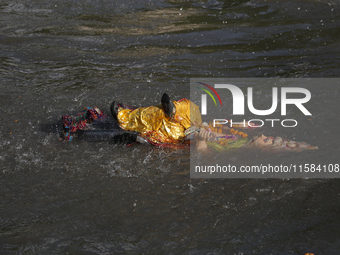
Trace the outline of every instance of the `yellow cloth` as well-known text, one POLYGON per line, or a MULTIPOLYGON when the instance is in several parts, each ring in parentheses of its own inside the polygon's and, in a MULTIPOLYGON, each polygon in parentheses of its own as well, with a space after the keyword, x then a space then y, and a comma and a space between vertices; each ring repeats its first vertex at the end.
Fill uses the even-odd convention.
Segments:
POLYGON ((142 136, 153 143, 160 144, 166 143, 175 144, 182 141, 185 136, 184 131, 192 126, 201 126, 202 122, 199 107, 187 99, 182 99, 178 101, 173 101, 176 111, 176 115, 172 118, 168 117, 164 112, 161 105, 139 108, 132 110, 119 108, 117 118, 122 129, 140 132, 142 136))

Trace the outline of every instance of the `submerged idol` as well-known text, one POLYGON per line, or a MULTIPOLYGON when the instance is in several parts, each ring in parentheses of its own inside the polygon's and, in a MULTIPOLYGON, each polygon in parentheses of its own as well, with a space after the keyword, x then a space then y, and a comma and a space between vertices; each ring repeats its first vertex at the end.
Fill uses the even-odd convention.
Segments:
POLYGON ((85 108, 85 110, 75 116, 63 116, 64 133, 63 134, 65 141, 69 141, 75 138, 91 138, 99 140, 109 139, 116 143, 131 144, 136 142, 147 143, 159 146, 168 147, 187 147, 188 143, 185 131, 191 128, 198 129, 202 126, 202 122, 199 107, 189 100, 184 98, 173 102, 165 92, 161 99, 161 104, 156 106, 140 107, 129 106, 121 103, 113 102, 110 108, 113 120, 109 121, 110 116, 106 115, 98 108, 85 108))
POLYGON ((245 146, 263 149, 272 150, 297 151, 318 149, 315 147, 303 142, 298 142, 278 137, 267 137, 263 135, 249 139, 247 133, 218 124, 216 128, 206 123, 202 123, 201 114, 198 106, 189 100, 184 98, 177 101, 172 101, 168 94, 164 93, 161 99, 161 104, 156 106, 140 107, 129 106, 115 101, 112 103, 110 108, 112 116, 106 115, 99 109, 87 107, 80 113, 74 116, 63 116, 63 123, 64 131, 63 133, 64 141, 70 141, 77 138, 96 140, 109 140, 115 143, 130 145, 136 143, 146 143, 158 146, 177 148, 188 148, 191 141, 195 142, 199 150, 204 150, 211 148, 216 151, 221 152, 245 146))

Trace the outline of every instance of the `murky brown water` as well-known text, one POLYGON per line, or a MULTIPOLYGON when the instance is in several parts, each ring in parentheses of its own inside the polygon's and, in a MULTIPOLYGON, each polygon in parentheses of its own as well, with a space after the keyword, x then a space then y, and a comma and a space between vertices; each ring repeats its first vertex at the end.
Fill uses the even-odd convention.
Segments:
MULTIPOLYGON (((164 149, 140 145, 128 148, 104 142, 83 142, 61 143, 57 131, 61 115, 79 112, 85 106, 97 106, 107 112, 112 99, 135 105, 157 105, 163 92, 168 92, 175 100, 189 96, 189 78, 201 77, 339 77, 340 46, 339 41, 339 4, 335 1, 114 1, 1 1, 0 6, 0 106, 2 110, 2 124, 0 130, 0 254, 108 254, 125 253, 182 254, 303 254, 309 252, 317 254, 339 254, 339 183, 337 179, 267 179, 221 179, 215 180, 189 179, 189 151, 164 149)), ((321 137, 313 134, 313 125, 304 125, 306 131, 286 134, 322 147, 316 154, 300 154, 301 159, 320 158, 325 161, 336 160, 337 140, 328 138, 337 133, 335 114, 322 113, 313 119, 313 124, 323 132, 321 137), (324 122, 335 122, 322 129, 324 122), (322 144, 322 136, 327 137, 327 142, 322 144)), ((313 107, 337 96, 337 92, 313 88, 319 100, 313 107)), ((340 106, 333 103, 330 112, 336 113, 340 106)))

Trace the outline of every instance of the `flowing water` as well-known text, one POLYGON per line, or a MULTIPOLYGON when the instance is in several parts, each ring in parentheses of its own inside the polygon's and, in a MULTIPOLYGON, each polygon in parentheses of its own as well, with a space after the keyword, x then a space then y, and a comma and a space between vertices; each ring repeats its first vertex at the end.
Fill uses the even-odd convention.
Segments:
MULTIPOLYGON (((86 106, 96 106, 107 112, 113 99, 132 105, 158 105, 163 92, 168 92, 175 99, 189 97, 189 78, 268 77, 295 78, 336 78, 340 76, 340 35, 339 2, 334 0, 274 1, 270 0, 206 1, 106 1, 90 0, 84 1, 64 0, 12 1, 2 0, 0 4, 0 105, 2 112, 0 135, 0 254, 135 254, 140 253, 171 254, 303 254, 310 252, 317 254, 336 254, 340 253, 339 230, 339 181, 335 179, 189 179, 190 154, 188 150, 163 149, 144 145, 125 147, 103 142, 75 141, 63 144, 59 139, 60 119, 62 115, 79 112, 86 106)), ((339 153, 337 135, 338 90, 314 86, 311 93, 318 98, 312 106, 316 110, 325 103, 329 104, 328 112, 320 112, 298 131, 274 130, 278 133, 319 146, 319 151, 284 156, 286 161, 295 157, 296 162, 307 163, 312 159, 320 159, 327 163, 337 163, 339 153)), ((259 160, 273 156, 260 154, 259 160)))

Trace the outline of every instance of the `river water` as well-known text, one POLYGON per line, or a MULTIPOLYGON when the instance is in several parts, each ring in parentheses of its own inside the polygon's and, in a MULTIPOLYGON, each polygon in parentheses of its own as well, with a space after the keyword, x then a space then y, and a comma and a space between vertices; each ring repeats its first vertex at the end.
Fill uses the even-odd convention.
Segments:
MULTIPOLYGON (((209 1, 81 1, 65 0, 11 1, 3 0, 0 4, 0 105, 2 112, 0 135, 0 254, 7 254, 198 254, 303 254, 310 252, 317 254, 336 254, 340 253, 339 232, 339 180, 332 179, 190 179, 190 154, 188 150, 162 149, 145 145, 119 146, 104 142, 75 141, 62 144, 58 133, 61 115, 79 112, 86 106, 96 106, 108 112, 110 103, 115 99, 128 104, 145 106, 159 104, 162 93, 167 92, 175 99, 189 97, 190 78, 270 78, 336 78, 340 77, 339 2, 334 0, 274 1, 269 0, 209 1)), ((297 154, 295 160, 302 163, 312 159, 321 159, 327 163, 337 163, 339 152, 337 144, 339 121, 335 118, 339 109, 338 90, 312 87, 312 93, 319 99, 311 107, 316 109, 324 102, 329 105, 328 112, 319 112, 303 130, 284 134, 320 146, 318 151, 297 154), (313 132, 315 125, 321 133, 313 132)), ((262 159, 273 155, 261 155, 262 159)), ((279 128, 275 132, 286 132, 279 128)))

